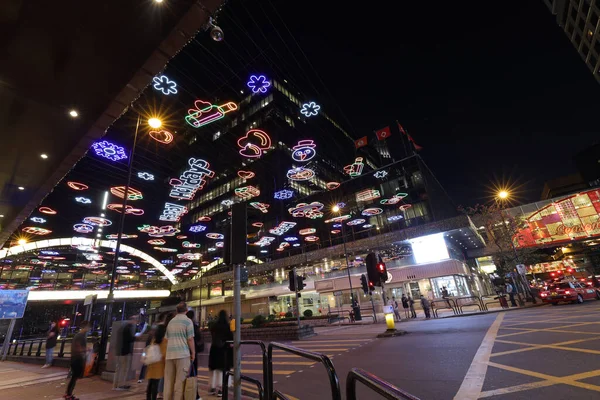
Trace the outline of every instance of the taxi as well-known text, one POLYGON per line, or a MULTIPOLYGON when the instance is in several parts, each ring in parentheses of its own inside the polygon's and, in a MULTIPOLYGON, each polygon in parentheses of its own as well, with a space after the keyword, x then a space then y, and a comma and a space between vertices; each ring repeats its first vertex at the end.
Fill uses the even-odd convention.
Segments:
POLYGON ((586 300, 595 299, 600 299, 600 293, 593 287, 574 281, 564 281, 560 282, 556 282, 549 285, 547 290, 540 293, 540 296, 545 303, 551 303, 552 305, 556 305, 560 302, 582 303, 586 300))

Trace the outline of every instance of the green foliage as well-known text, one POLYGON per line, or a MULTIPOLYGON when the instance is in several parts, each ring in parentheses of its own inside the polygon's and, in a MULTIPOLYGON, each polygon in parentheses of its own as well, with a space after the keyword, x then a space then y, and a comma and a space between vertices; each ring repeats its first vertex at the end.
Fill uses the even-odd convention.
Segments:
POLYGON ((267 320, 266 319, 263 315, 256 315, 252 320, 251 325, 252 323, 253 328, 257 328, 261 327, 265 324, 267 320))
POLYGON ((267 318, 267 322, 271 322, 275 321, 275 316, 274 314, 270 314, 267 318))
POLYGON ((293 317, 293 313, 290 311, 289 311, 285 313, 285 318, 289 318, 293 317))
POLYGON ((313 315, 313 314, 312 310, 308 309, 306 309, 303 313, 304 316, 307 317, 312 317, 313 315))

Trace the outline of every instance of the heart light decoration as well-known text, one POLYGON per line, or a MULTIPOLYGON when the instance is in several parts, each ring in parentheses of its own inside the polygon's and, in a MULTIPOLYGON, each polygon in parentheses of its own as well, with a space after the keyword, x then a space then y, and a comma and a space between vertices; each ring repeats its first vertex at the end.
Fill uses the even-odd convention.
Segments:
POLYGON ((166 130, 162 130, 158 131, 149 131, 149 136, 156 141, 162 144, 168 144, 172 142, 174 138, 173 134, 166 130))
POLYGON ((238 176, 243 179, 250 179, 254 177, 255 177, 255 173, 251 171, 250 171, 241 170, 237 172, 238 176))

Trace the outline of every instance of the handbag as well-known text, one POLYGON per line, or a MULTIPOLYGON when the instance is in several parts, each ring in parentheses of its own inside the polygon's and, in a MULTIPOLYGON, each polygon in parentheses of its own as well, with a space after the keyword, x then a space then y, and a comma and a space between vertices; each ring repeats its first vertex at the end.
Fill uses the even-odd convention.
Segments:
POLYGON ((147 346, 142 354, 142 363, 145 365, 150 365, 161 361, 162 357, 160 346, 157 344, 152 344, 147 346))
POLYGON ((184 400, 196 400, 198 396, 198 378, 194 375, 197 375, 193 361, 191 364, 189 376, 186 379, 184 383, 184 400))

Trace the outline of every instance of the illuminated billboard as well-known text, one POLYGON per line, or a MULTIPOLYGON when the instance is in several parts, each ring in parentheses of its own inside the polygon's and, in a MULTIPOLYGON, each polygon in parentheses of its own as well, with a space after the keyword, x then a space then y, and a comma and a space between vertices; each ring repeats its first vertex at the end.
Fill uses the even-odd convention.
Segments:
POLYGON ((22 318, 26 307, 29 291, 27 290, 0 290, 0 319, 11 319, 22 318))

